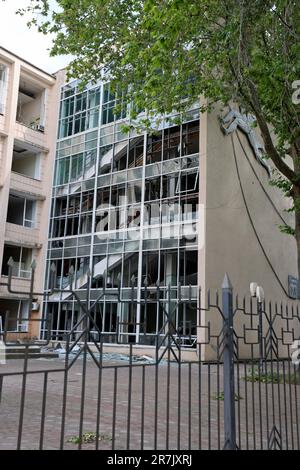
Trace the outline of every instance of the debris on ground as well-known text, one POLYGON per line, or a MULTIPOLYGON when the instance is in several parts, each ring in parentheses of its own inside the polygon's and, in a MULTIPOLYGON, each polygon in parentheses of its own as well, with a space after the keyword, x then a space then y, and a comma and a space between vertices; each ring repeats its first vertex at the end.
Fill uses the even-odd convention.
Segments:
POLYGON ((130 356, 125 354, 119 353, 103 353, 103 360, 106 361, 118 362, 123 361, 130 362, 130 360, 134 363, 150 363, 155 362, 154 359, 148 356, 142 355, 144 356, 133 355, 130 359, 130 356))
MULTIPOLYGON (((103 361, 118 362, 130 362, 130 354, 125 354, 113 352, 114 353, 103 353, 102 358, 103 361)), ((60 358, 64 358, 66 354, 66 349, 60 344, 62 343, 57 343, 55 347, 44 347, 40 350, 44 353, 49 352, 54 352, 58 353, 60 358)), ((145 364, 154 363, 155 359, 147 355, 132 355, 131 359, 132 363, 136 363, 145 364)), ((78 354, 81 349, 80 345, 77 345, 69 351, 69 355, 74 355, 78 354)), ((96 351, 92 352, 96 358, 99 359, 100 354, 96 351)), ((91 359, 90 353, 87 358, 91 359)))

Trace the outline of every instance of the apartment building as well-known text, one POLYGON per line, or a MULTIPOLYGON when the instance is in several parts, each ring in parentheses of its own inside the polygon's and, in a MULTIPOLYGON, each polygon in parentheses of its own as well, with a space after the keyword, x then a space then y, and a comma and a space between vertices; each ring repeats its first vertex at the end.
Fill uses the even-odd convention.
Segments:
POLYGON ((31 323, 28 319, 38 317, 41 313, 41 297, 36 297, 30 306, 26 293, 30 288, 30 276, 31 264, 34 259, 37 264, 34 287, 34 292, 42 292, 47 244, 47 232, 55 150, 56 134, 60 87, 62 83, 64 72, 53 75, 48 74, 0 46, 0 204, 1 212, 0 235, 0 252, 1 284, 5 284, 7 280, 9 258, 14 261, 12 283, 13 289, 22 294, 9 294, 5 285, 0 285, 0 329, 4 327, 5 320, 11 332, 22 332, 23 336, 29 335, 39 337, 38 323, 31 323))
MULTIPOLYGON (((127 108, 115 115, 114 108, 121 98, 114 93, 105 77, 83 89, 78 81, 66 83, 64 70, 52 76, 6 50, 0 47, 0 201, 1 213, 0 236, 0 330, 6 321, 11 334, 40 338, 47 332, 30 318, 51 317, 51 336, 53 340, 62 340, 79 319, 80 308, 69 291, 71 283, 79 298, 86 299, 88 278, 91 272, 90 301, 95 300, 104 284, 109 294, 96 303, 93 313, 95 321, 106 342, 152 345, 164 322, 164 314, 156 300, 158 287, 162 300, 171 294, 171 308, 184 296, 190 300, 177 306, 173 320, 177 330, 188 339, 188 345, 195 345, 201 334, 198 291, 201 285, 203 302, 206 289, 217 289, 221 286, 224 273, 228 272, 237 292, 247 293, 252 280, 264 287, 267 297, 280 300, 292 298, 297 270, 295 240, 279 231, 279 225, 293 225, 293 216, 288 211, 291 203, 275 188, 270 185, 269 164, 263 163, 260 156, 261 138, 242 113, 235 110, 227 115, 217 107, 209 113, 200 114, 198 102, 183 116, 163 116, 159 125, 152 124, 154 129, 139 133, 135 129, 125 132, 123 125, 127 120, 127 108), (27 294, 30 288, 30 272, 33 259, 37 265, 33 291, 41 292, 53 284, 59 291, 43 299, 38 294, 30 306, 27 294), (6 287, 9 259, 13 259, 13 287, 19 294, 9 293, 6 287), (123 299, 131 298, 133 282, 136 304, 119 302, 116 293, 119 288, 123 299), (146 305, 143 290, 146 283, 148 295, 146 305)), ((213 320, 202 311, 201 324, 207 324, 213 320)))
MULTIPOLYGON (((61 94, 55 171, 52 194, 46 276, 46 286, 49 286, 50 265, 55 266, 55 285, 60 291, 46 299, 44 313, 52 315, 51 334, 53 340, 63 340, 66 334, 77 322, 80 314, 78 304, 70 293, 70 270, 74 271, 72 285, 80 298, 86 299, 87 274, 91 272, 91 287, 90 300, 95 300, 104 283, 111 294, 96 303, 93 314, 106 342, 129 342, 152 345, 164 322, 164 314, 155 299, 157 286, 163 299, 170 287, 173 305, 181 295, 188 295, 190 301, 178 306, 174 320, 176 327, 183 335, 195 340, 199 337, 198 287, 202 287, 203 294, 207 288, 220 289, 225 271, 229 273, 237 292, 248 293, 250 281, 255 281, 264 288, 267 296, 280 300, 289 298, 289 275, 296 276, 295 242, 293 238, 281 233, 278 226, 284 222, 292 225, 292 215, 287 212, 289 201, 283 197, 278 189, 271 186, 268 169, 259 156, 261 138, 250 125, 245 133, 238 125, 243 116, 239 113, 231 114, 228 128, 219 122, 225 113, 216 107, 212 112, 199 115, 199 102, 194 105, 179 126, 168 116, 163 118, 159 127, 139 134, 135 131, 124 132, 122 125, 126 120, 126 110, 117 116, 113 110, 119 98, 111 91, 109 83, 105 79, 81 89, 77 81, 63 85, 61 94), (114 293, 120 284, 122 298, 128 298, 131 294, 133 280, 137 304, 121 304, 114 293), (147 306, 143 302, 143 287, 146 282, 148 293, 147 306), (233 128, 236 132, 227 136, 233 128)), ((202 323, 213 321, 203 313, 202 323)))

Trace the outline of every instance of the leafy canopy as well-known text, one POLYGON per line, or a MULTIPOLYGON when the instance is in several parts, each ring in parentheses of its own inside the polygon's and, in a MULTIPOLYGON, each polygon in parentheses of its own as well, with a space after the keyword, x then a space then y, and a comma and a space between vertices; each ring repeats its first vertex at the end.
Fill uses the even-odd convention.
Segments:
POLYGON ((272 159, 277 168, 291 184, 289 188, 300 185, 300 105, 293 103, 292 96, 295 91, 291 85, 300 78, 300 15, 299 0, 67 0, 31 0, 28 9, 33 15, 31 23, 36 24, 43 33, 56 33, 51 55, 70 54, 75 57, 69 67, 70 76, 79 77, 85 82, 99 80, 99 70, 108 69, 113 84, 123 95, 123 102, 132 102, 131 119, 136 118, 138 109, 146 109, 149 114, 168 113, 175 109, 182 111, 204 95, 207 99, 206 106, 210 107, 214 102, 221 101, 224 105, 233 100, 255 115, 264 140, 267 156, 272 159), (294 159, 294 171, 283 161, 287 152, 294 159), (270 133, 267 123, 272 126, 277 142, 270 133))

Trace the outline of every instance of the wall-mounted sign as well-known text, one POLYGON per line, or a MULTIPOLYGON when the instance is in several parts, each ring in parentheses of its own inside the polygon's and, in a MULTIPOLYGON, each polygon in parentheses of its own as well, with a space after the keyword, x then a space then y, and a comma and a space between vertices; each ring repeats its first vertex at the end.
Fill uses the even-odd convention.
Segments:
POLYGON ((269 177, 271 176, 271 171, 267 163, 263 158, 265 151, 262 143, 258 139, 255 130, 253 129, 253 125, 256 121, 255 116, 244 112, 240 112, 234 109, 230 109, 230 110, 225 116, 221 118, 221 127, 224 133, 227 135, 237 130, 237 128, 241 129, 247 136, 250 144, 254 152, 256 158, 263 167, 267 170, 269 177))
POLYGON ((289 275, 288 278, 288 289, 289 297, 293 299, 299 299, 299 283, 298 279, 293 276, 289 275))

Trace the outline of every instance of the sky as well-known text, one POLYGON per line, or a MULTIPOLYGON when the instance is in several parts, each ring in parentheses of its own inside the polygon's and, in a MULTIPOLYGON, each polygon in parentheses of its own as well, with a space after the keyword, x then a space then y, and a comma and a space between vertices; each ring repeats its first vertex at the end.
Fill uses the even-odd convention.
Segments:
POLYGON ((0 45, 36 66, 44 70, 49 73, 53 73, 67 65, 70 60, 67 56, 49 57, 49 48, 51 47, 52 39, 51 35, 45 36, 39 32, 33 27, 29 29, 26 24, 29 17, 24 17, 15 14, 16 10, 25 7, 29 4, 29 0, 0 0, 0 45))

